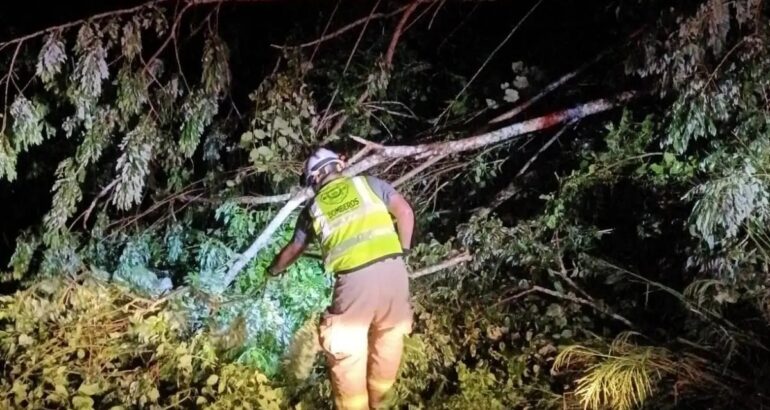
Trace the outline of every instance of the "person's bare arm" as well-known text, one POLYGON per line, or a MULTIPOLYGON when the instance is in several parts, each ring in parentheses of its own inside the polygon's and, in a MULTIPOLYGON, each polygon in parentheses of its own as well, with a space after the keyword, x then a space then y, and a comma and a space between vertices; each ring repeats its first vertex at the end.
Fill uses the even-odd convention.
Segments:
POLYGON ((285 246, 281 250, 275 257, 268 269, 269 274, 273 276, 277 276, 294 263, 302 254, 309 244, 311 236, 311 229, 308 218, 307 210, 305 209, 300 215, 294 227, 294 234, 290 242, 285 246))
POLYGON ((389 212, 395 217, 397 229, 402 248, 408 251, 411 247, 411 242, 414 226, 414 216, 412 208, 406 199, 401 195, 397 193, 393 193, 390 198, 388 205, 389 212))
POLYGON ((298 259, 306 248, 307 246, 305 243, 292 241, 281 250, 272 262, 268 270, 272 276, 276 276, 280 274, 298 259))

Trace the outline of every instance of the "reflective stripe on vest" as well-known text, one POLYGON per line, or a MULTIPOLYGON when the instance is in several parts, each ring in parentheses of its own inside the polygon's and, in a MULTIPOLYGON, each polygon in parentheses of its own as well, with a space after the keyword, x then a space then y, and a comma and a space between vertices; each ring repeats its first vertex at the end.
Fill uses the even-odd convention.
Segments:
POLYGON ((324 260, 325 264, 329 265, 332 262, 344 254, 344 252, 348 251, 353 247, 363 242, 373 240, 379 237, 387 236, 392 234, 393 230, 392 228, 380 228, 368 231, 346 239, 329 250, 324 260))
POLYGON ((312 202, 310 209, 314 227, 320 238, 326 268, 334 272, 350 271, 383 257, 401 254, 401 245, 390 215, 384 202, 378 198, 366 181, 365 177, 335 179, 322 187, 312 202))

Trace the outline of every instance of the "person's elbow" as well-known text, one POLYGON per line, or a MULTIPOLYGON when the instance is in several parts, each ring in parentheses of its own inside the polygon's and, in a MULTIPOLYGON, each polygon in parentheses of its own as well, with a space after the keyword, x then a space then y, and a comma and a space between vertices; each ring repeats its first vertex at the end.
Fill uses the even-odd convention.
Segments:
POLYGON ((414 220, 414 213, 412 208, 406 199, 399 195, 395 195, 391 200, 391 211, 398 221, 412 223, 414 220))

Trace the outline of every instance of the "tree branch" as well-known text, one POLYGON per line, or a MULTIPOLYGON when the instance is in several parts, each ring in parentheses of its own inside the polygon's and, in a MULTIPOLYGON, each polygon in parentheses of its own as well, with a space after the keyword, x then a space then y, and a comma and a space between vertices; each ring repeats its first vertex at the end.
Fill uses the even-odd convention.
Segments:
MULTIPOLYGON (((600 99, 571 108, 526 121, 510 125, 501 129, 484 134, 460 140, 412 146, 382 146, 364 141, 366 147, 371 146, 372 153, 349 167, 342 172, 347 176, 353 176, 364 172, 376 166, 399 157, 420 157, 424 158, 436 155, 445 155, 478 149, 482 147, 507 141, 518 136, 551 127, 563 122, 581 118, 609 110, 621 103, 628 101, 636 95, 632 92, 626 92, 613 99, 600 99)), ((294 195, 284 206, 252 244, 244 253, 238 256, 227 272, 224 278, 224 289, 235 279, 238 273, 268 244, 271 237, 294 210, 314 195, 311 189, 305 188, 294 195)))
POLYGON ((536 292, 544 294, 564 300, 567 300, 579 304, 590 307, 597 311, 606 315, 624 324, 630 328, 635 328, 632 322, 626 318, 609 310, 590 300, 575 296, 562 293, 536 285, 531 288, 521 292, 513 296, 501 300, 496 304, 498 305, 518 299, 528 294, 536 292))
POLYGON ((432 274, 440 271, 460 264, 472 260, 473 256, 466 252, 451 258, 445 261, 435 265, 414 272, 409 275, 410 279, 414 279, 432 274))
MULTIPOLYGON (((399 14, 411 6, 412 5, 406 5, 388 13, 375 13, 351 23, 333 32, 323 36, 315 40, 297 45, 293 46, 285 46, 290 48, 305 48, 319 44, 337 37, 371 20, 389 18, 399 14)), ((284 46, 274 45, 272 47, 282 48, 284 46)), ((429 2, 422 0, 417 0, 423 2, 429 2)))
POLYGON ((415 176, 424 170, 430 167, 436 163, 450 155, 448 154, 442 154, 440 155, 434 156, 429 159, 418 166, 414 168, 407 173, 403 175, 395 181, 392 185, 396 187, 402 184, 415 176))
MULTIPOLYGON (((83 219, 83 224, 84 230, 86 227, 86 223, 97 204, 99 200, 105 196, 116 186, 119 181, 120 180, 116 178, 101 190, 93 200, 89 206, 86 210, 82 215, 83 219)), ((75 221, 74 220, 73 225, 75 221)))
POLYGON ((494 210, 520 191, 517 184, 519 178, 524 174, 539 156, 541 154, 546 150, 571 126, 577 122, 577 120, 572 120, 552 136, 524 165, 511 180, 509 184, 495 195, 494 199, 488 204, 490 205, 478 209, 477 214, 483 216, 494 210))
POLYGON ((129 8, 105 12, 93 15, 89 17, 50 27, 16 38, 0 43, 0 50, 9 45, 19 43, 56 31, 77 26, 90 21, 99 20, 108 17, 112 17, 120 15, 134 13, 148 7, 165 2, 170 0, 152 0, 137 6, 129 8))
MULTIPOLYGON (((52 32, 77 26, 87 22, 120 15, 131 14, 146 8, 171 1, 172 0, 151 0, 137 6, 95 14, 86 18, 80 19, 46 28, 26 35, 5 41, 0 43, 0 50, 10 45, 20 43, 52 32)), ((278 1, 280 0, 182 0, 189 5, 201 5, 225 3, 229 2, 250 3, 261 3, 278 1)))
POLYGON ((415 0, 407 7, 397 25, 391 38, 391 40, 386 53, 385 59, 386 67, 390 70, 397 45, 404 30, 404 28, 409 18, 414 12, 419 4, 419 0, 415 0))
POLYGON ((14 74, 13 70, 17 56, 23 43, 21 40, 17 45, 13 54, 10 64, 8 73, 5 79, 6 83, 5 82, 4 102, 2 126, 0 130, 0 134, 3 134, 5 131, 7 126, 8 112, 8 104, 9 88, 10 84, 13 80, 14 74))

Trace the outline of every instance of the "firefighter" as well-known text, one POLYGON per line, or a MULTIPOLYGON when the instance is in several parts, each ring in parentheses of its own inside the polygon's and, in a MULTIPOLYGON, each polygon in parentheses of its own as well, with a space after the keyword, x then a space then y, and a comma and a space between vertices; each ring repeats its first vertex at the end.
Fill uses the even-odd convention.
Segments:
POLYGON ((408 271, 403 256, 409 251, 414 223, 413 212, 408 202, 387 182, 371 176, 346 177, 341 172, 346 163, 335 153, 321 147, 309 157, 304 166, 305 183, 313 188, 315 196, 298 217, 292 240, 274 259, 269 269, 270 275, 279 275, 300 256, 314 237, 320 242, 325 268, 336 276, 332 302, 319 323, 319 339, 328 361, 335 405, 338 410, 378 408, 384 404, 385 395, 394 384, 402 355, 404 336, 411 332, 413 314, 409 299, 408 271))

